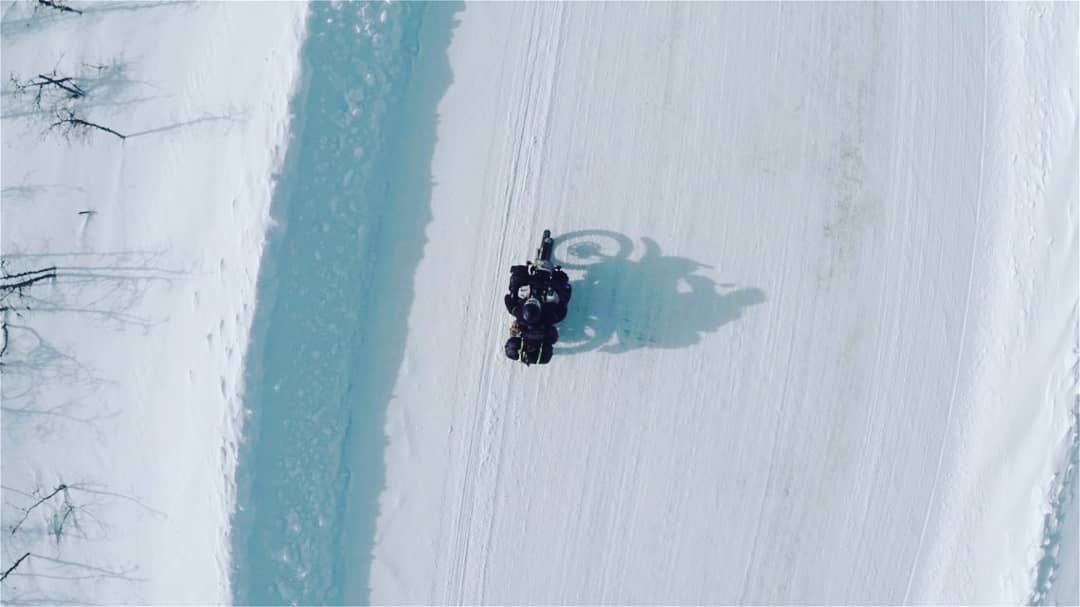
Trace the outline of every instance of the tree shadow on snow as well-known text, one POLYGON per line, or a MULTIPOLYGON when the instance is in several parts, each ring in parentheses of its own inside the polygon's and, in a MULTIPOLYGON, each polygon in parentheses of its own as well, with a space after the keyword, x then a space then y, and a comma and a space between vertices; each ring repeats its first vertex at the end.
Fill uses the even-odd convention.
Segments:
POLYGON ((710 267, 689 259, 663 254, 658 244, 650 238, 642 237, 643 247, 637 259, 632 259, 637 248, 629 237, 612 231, 593 229, 564 234, 556 238, 553 260, 573 277, 580 272, 580 277, 572 280, 573 294, 568 315, 559 325, 560 339, 555 349, 555 354, 572 354, 592 350, 613 353, 621 353, 640 348, 680 348, 698 344, 704 335, 740 318, 746 308, 766 301, 766 295, 761 289, 716 282, 697 271, 710 267))

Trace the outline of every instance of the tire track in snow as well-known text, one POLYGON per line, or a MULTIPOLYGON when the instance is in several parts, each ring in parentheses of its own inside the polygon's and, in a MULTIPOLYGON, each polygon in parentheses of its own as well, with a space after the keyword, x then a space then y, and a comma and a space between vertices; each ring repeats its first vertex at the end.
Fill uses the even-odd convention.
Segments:
POLYGON ((930 494, 919 536, 902 603, 908 604, 915 576, 937 494, 959 383, 966 341, 978 241, 983 193, 986 149, 989 71, 989 37, 988 7, 983 4, 984 29, 983 34, 983 76, 984 86, 982 100, 979 172, 971 250, 964 306, 958 350, 950 397, 948 403, 942 439, 930 494))
MULTIPOLYGON (((471 499, 470 471, 472 467, 467 458, 465 467, 457 469, 457 474, 447 474, 443 482, 442 502, 449 501, 447 497, 451 492, 455 476, 463 477, 459 490, 457 514, 451 527, 447 530, 445 520, 440 523, 436 546, 441 547, 440 557, 448 559, 449 570, 440 594, 436 590, 436 578, 432 579, 429 601, 439 602, 439 597, 458 596, 464 579, 464 565, 462 559, 454 557, 458 552, 451 549, 461 541, 461 534, 465 531, 466 505, 471 499)), ((500 197, 505 203, 501 213, 489 213, 484 233, 499 235, 499 250, 502 250, 512 209, 512 197, 510 193, 510 181, 500 177, 498 181, 506 181, 507 185, 500 197)), ((481 344, 489 343, 496 325, 490 321, 491 316, 478 310, 477 319, 488 318, 481 344)), ((486 256, 479 260, 485 275, 494 275, 495 266, 501 265, 501 260, 486 256)), ((464 393, 457 402, 477 403, 477 395, 467 386, 458 386, 458 391, 464 393)), ((482 200, 490 200, 489 175, 486 169, 483 176, 482 200)), ((488 375, 489 357, 481 357, 477 377, 484 378, 488 375)), ((468 443, 465 447, 466 457, 471 457, 476 434, 475 423, 468 443)), ((485 167, 495 166, 493 146, 490 146, 485 167)), ((516 114, 507 115, 508 131, 513 124, 516 114)), ((480 309, 484 309, 492 303, 485 298, 479 303, 480 309)), ((471 346, 476 347, 472 342, 463 342, 459 345, 462 351, 471 346)), ((505 63, 499 77, 500 81, 506 81, 505 63)), ((466 291, 467 302, 471 304, 473 291, 466 291)), ((473 260, 476 261, 478 250, 474 250, 473 260)), ((451 437, 455 434, 454 428, 450 427, 451 437)), ((460 419, 462 415, 456 414, 453 419, 460 419)), ((502 176, 504 170, 497 173, 502 176)), ((471 417, 477 419, 475 413, 471 417)))
MULTIPOLYGON (((556 5, 559 11, 559 17, 552 19, 539 18, 535 21, 540 24, 555 23, 554 42, 548 44, 543 55, 549 64, 544 80, 539 83, 541 90, 534 90, 529 98, 542 98, 544 102, 539 114, 542 118, 543 129, 538 138, 534 136, 528 150, 526 167, 536 164, 536 180, 529 180, 527 175, 522 181, 522 193, 530 187, 535 191, 543 168, 542 158, 551 122, 551 109, 559 60, 565 8, 562 4, 556 5), (554 45, 554 51, 546 50, 554 45)), ((508 401, 506 391, 507 382, 502 382, 503 398, 496 398, 489 387, 487 402, 494 404, 487 410, 492 419, 491 433, 497 434, 498 445, 493 460, 495 475, 491 491, 491 512, 485 523, 486 531, 481 555, 482 561, 478 601, 483 603, 487 579, 489 558, 497 512, 496 496, 500 495, 500 489, 504 464, 503 454, 506 446, 505 418, 499 418, 495 409, 495 403, 501 403, 504 407, 508 401)), ((529 228, 534 232, 538 231, 542 223, 535 216, 540 204, 534 204, 534 220, 529 228)), ((551 39, 551 33, 545 33, 540 39, 551 39)), ((506 318, 496 314, 496 324, 506 318)), ((500 376, 508 370, 500 367, 500 376)), ((530 248, 533 241, 529 240, 530 248)))
MULTIPOLYGON (((769 501, 769 496, 772 492, 775 476, 775 469, 782 437, 781 434, 785 418, 782 404, 787 402, 790 389, 791 377, 787 375, 776 412, 774 440, 769 459, 769 468, 766 474, 766 483, 761 495, 759 511, 763 512, 769 501)), ((740 592, 739 604, 747 604, 748 600, 747 595, 751 585, 751 577, 757 555, 763 527, 765 523, 765 517, 761 515, 758 519, 751 545, 751 550, 743 579, 743 586, 740 592)), ((789 345, 787 360, 785 362, 784 368, 791 368, 795 348, 789 345)))
MULTIPOLYGON (((467 449, 457 521, 451 534, 451 553, 459 555, 451 561, 448 579, 452 585, 446 589, 444 597, 452 597, 451 602, 462 603, 467 592, 466 584, 473 559, 473 548, 475 519, 479 516, 486 530, 484 542, 477 557, 482 567, 490 547, 492 513, 484 511, 476 490, 489 488, 492 484, 483 480, 494 460, 497 464, 498 457, 492 458, 492 446, 501 432, 501 425, 493 404, 481 411, 485 403, 501 402, 492 398, 480 398, 480 394, 490 394, 493 377, 489 357, 485 357, 481 365, 476 396, 467 400, 475 403, 471 416, 474 421, 467 449), (479 505, 481 512, 474 513, 479 505)), ((509 107, 522 109, 511 114, 512 127, 507 132, 516 132, 513 161, 510 165, 503 196, 504 208, 499 236, 499 251, 506 251, 508 237, 512 234, 521 234, 525 231, 521 219, 511 225, 512 214, 516 207, 515 202, 524 199, 529 189, 530 168, 536 161, 532 146, 524 145, 535 119, 535 89, 537 66, 541 62, 540 49, 544 21, 534 14, 542 8, 534 4, 533 14, 527 22, 532 26, 526 52, 529 56, 517 96, 511 100, 509 107)), ((487 326, 485 343, 490 343, 492 334, 499 334, 498 327, 506 318, 494 314, 487 326)), ((489 505, 497 492, 491 487, 489 505)), ((519 239, 512 239, 512 246, 517 246, 519 239)))

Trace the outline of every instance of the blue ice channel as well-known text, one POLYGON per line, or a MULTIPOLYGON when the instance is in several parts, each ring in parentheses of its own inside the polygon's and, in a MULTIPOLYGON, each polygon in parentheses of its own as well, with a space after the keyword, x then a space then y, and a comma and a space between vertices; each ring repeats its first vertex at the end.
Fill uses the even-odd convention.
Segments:
POLYGON ((413 299, 413 277, 425 244, 424 229, 430 220, 431 162, 436 137, 437 105, 452 80, 447 51, 461 3, 313 2, 310 9, 299 84, 291 104, 292 132, 270 210, 274 221, 262 259, 255 314, 245 374, 245 420, 237 474, 238 506, 232 522, 232 585, 235 604, 355 604, 369 601, 369 573, 379 495, 384 486, 384 414, 403 355, 407 318, 413 299))

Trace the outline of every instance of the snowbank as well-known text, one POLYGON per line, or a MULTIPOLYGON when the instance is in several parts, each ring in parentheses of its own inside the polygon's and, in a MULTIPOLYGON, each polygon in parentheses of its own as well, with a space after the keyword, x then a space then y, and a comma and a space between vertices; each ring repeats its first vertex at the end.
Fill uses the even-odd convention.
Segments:
MULTIPOLYGON (((4 600, 121 603, 220 603, 229 601, 229 518, 233 505, 242 370, 275 170, 287 139, 289 95, 296 79, 306 6, 301 3, 75 3, 83 14, 63 13, 21 2, 4 6, 2 72, 25 81, 41 75, 73 76, 86 97, 65 103, 82 117, 128 136, 123 140, 98 130, 66 139, 55 131, 42 136, 49 119, 7 81, 3 90, 3 252, 8 273, 55 266, 56 276, 3 303, 31 308, 9 312, 9 344, 3 360, 3 567, 27 552, 32 553, 3 584, 4 600), (35 501, 63 484, 69 487, 33 509, 15 533, 8 532, 35 501)), ((60 103, 46 91, 43 110, 60 103)))

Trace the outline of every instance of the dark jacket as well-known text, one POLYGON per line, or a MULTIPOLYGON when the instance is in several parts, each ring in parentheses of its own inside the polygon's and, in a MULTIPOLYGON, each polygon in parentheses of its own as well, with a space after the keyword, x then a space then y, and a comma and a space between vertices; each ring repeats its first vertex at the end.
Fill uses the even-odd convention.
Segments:
POLYGON ((557 268, 551 272, 533 270, 528 266, 516 265, 511 267, 511 275, 508 293, 504 297, 504 303, 508 312, 523 324, 525 323, 522 311, 525 301, 519 295, 521 288, 528 285, 530 293, 537 295, 541 299, 542 316, 541 323, 551 325, 562 321, 566 316, 572 291, 568 276, 561 269, 557 268), (547 301, 544 295, 551 291, 556 295, 557 301, 547 301))

